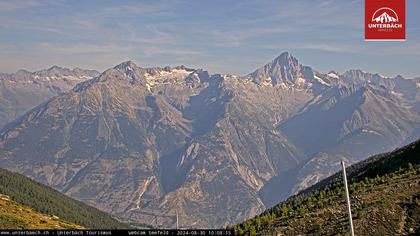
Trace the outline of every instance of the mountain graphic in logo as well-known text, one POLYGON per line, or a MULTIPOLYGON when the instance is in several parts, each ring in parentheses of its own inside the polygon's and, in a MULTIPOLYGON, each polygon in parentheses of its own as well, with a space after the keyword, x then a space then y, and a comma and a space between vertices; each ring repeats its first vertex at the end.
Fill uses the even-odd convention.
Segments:
POLYGON ((378 23, 389 23, 398 22, 398 17, 395 11, 389 8, 386 7, 378 9, 372 16, 372 21, 378 23))
POLYGON ((373 21, 377 22, 378 23, 380 22, 381 23, 398 22, 396 18, 389 16, 385 11, 383 14, 373 19, 373 21))

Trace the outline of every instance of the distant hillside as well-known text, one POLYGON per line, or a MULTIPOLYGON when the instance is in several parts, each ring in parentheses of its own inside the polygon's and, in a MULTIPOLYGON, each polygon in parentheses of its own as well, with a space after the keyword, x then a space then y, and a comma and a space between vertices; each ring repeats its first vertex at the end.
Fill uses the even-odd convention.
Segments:
POLYGON ((83 229, 82 226, 73 224, 62 220, 55 216, 49 216, 38 212, 32 209, 17 203, 9 199, 9 197, 5 195, 0 195, 0 229, 83 229))
MULTIPOLYGON (((418 141, 389 153, 377 155, 348 168, 349 187, 351 197, 353 217, 356 235, 420 235, 420 139, 418 141)), ((233 227, 238 235, 326 235, 348 235, 348 226, 341 172, 334 175, 268 210, 256 217, 233 227)))
POLYGON ((6 201, 4 195, 0 204, 0 228, 23 228, 25 225, 31 228, 43 228, 39 223, 30 221, 25 216, 18 214, 14 214, 7 209, 13 209, 21 211, 19 208, 34 215, 35 219, 40 219, 44 218, 46 222, 45 228, 77 228, 81 226, 85 228, 96 229, 106 229, 129 228, 129 226, 116 220, 107 214, 85 204, 68 197, 49 187, 45 186, 19 174, 8 171, 0 168, 0 194, 9 196, 11 201, 6 201), (64 221, 55 221, 46 217, 39 213, 50 216, 56 216, 64 221), (57 223, 59 226, 50 225, 48 223, 57 223))

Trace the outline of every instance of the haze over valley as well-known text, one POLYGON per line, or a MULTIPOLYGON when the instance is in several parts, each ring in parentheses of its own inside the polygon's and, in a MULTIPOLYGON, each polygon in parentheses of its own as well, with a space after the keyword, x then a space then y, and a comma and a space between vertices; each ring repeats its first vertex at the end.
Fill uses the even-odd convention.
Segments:
POLYGON ((10 74, 0 74, 0 167, 18 172, 121 219, 148 224, 154 227, 175 227, 175 216, 178 211, 181 227, 213 228, 236 224, 256 215, 268 208, 329 176, 337 171, 342 160, 350 164, 363 160, 374 154, 390 151, 420 138, 420 78, 388 77, 355 69, 340 73, 332 71, 323 72, 302 63, 290 53, 285 52, 247 75, 211 74, 204 69, 175 66, 145 68, 131 61, 123 62, 100 73, 94 70, 67 69, 56 66, 36 72, 20 71, 10 74))

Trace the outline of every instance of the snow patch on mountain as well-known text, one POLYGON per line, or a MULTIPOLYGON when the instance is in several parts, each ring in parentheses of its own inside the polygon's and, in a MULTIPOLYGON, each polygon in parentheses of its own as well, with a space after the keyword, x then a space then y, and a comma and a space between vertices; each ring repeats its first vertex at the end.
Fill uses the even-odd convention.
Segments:
POLYGON ((335 72, 331 72, 326 75, 328 76, 335 79, 339 79, 339 78, 338 74, 334 73, 335 72))
POLYGON ((367 133, 376 134, 374 135, 382 136, 382 134, 376 131, 369 129, 362 129, 362 132, 367 133))
POLYGON ((263 79, 261 83, 262 86, 267 86, 271 87, 273 86, 272 81, 270 77, 266 77, 268 78, 263 79))
POLYGON ((146 80, 146 86, 149 91, 151 91, 155 85, 160 84, 165 84, 174 83, 179 84, 184 83, 186 77, 195 72, 191 71, 193 70, 189 70, 181 68, 177 69, 176 68, 174 69, 170 69, 162 70, 158 69, 154 71, 157 73, 154 73, 148 72, 144 74, 144 76, 146 80))
POLYGON ((319 77, 315 75, 314 74, 314 79, 320 83, 327 86, 330 86, 330 84, 326 82, 319 77))
POLYGON ((300 77, 298 77, 297 79, 296 77, 295 84, 295 85, 299 87, 303 87, 305 85, 306 81, 304 78, 300 77))

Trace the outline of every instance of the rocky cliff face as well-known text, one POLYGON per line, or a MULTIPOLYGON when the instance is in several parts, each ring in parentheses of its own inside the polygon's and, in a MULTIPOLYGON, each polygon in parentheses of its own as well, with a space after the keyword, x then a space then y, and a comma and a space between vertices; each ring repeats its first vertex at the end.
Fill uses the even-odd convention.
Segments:
POLYGON ((174 227, 176 210, 179 214, 181 227, 216 227, 239 222, 260 212, 274 203, 336 170, 336 164, 343 159, 354 162, 375 153, 392 149, 417 136, 420 122, 419 114, 413 109, 419 98, 400 88, 407 80, 389 79, 395 85, 386 87, 373 83, 366 84, 357 82, 360 76, 356 74, 352 78, 334 73, 323 74, 301 64, 290 54, 286 53, 247 76, 211 75, 202 70, 190 69, 183 66, 159 68, 140 68, 132 62, 125 62, 106 71, 96 78, 80 83, 70 91, 52 99, 28 113, 3 129, 0 135, 0 154, 1 166, 24 173, 69 195, 118 216, 140 222, 148 222, 155 226, 174 227))

